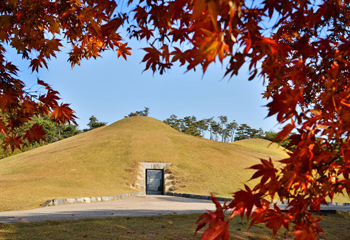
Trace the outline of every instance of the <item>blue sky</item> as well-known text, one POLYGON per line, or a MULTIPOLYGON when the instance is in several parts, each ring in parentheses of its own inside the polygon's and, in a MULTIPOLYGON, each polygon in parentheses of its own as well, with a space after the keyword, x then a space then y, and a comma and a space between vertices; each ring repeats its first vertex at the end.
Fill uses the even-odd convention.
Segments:
POLYGON ((201 69, 197 69, 197 72, 186 72, 185 67, 175 67, 163 75, 149 71, 143 72, 145 66, 141 61, 144 55, 141 43, 132 40, 129 44, 133 49, 127 61, 122 58, 117 58, 117 53, 110 51, 103 53, 102 58, 96 60, 92 59, 82 61, 81 66, 77 66, 72 69, 68 61, 67 49, 63 48, 61 53, 49 63, 49 70, 42 69, 37 73, 31 73, 28 62, 24 61, 11 50, 7 53, 8 60, 13 61, 20 69, 19 77, 25 82, 28 87, 32 86, 38 77, 49 84, 60 93, 64 103, 70 103, 78 118, 79 129, 85 129, 90 116, 94 115, 100 121, 111 123, 119 120, 131 112, 143 110, 145 106, 150 108, 150 117, 163 120, 174 114, 181 118, 194 115, 199 119, 227 115, 230 121, 235 120, 240 124, 245 123, 254 128, 273 129, 277 131, 279 127, 274 116, 266 119, 267 111, 266 105, 267 101, 261 95, 264 89, 262 80, 256 79, 248 81, 248 70, 243 68, 240 75, 230 80, 228 78, 222 79, 225 67, 218 63, 209 67, 205 75, 202 75, 201 69))

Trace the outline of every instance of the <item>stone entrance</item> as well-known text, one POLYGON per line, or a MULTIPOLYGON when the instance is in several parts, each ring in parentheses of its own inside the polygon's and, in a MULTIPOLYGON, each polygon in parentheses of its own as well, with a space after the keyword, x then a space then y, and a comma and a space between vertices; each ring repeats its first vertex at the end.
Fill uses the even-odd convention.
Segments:
POLYGON ((165 194, 172 185, 171 175, 165 171, 167 167, 171 166, 171 163, 166 163, 144 162, 139 162, 138 187, 147 194, 154 195, 161 195, 165 194))

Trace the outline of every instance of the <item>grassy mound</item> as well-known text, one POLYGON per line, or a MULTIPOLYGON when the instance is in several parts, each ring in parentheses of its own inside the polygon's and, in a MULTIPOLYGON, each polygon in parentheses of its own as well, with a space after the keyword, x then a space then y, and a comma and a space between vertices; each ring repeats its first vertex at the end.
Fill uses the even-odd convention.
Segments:
POLYGON ((268 147, 269 141, 258 139, 245 140, 228 144, 199 138, 180 133, 158 120, 147 117, 133 117, 124 119, 105 127, 100 128, 26 152, 4 159, 0 161, 0 203, 0 211, 27 209, 37 207, 46 200, 56 198, 68 198, 110 195, 138 191, 130 187, 136 182, 138 162, 163 162, 172 163, 171 171, 175 179, 175 191, 198 194, 207 194, 211 192, 219 196, 230 196, 230 192, 241 188, 243 183, 251 177, 253 170, 245 170, 245 168, 257 163, 261 157, 270 157, 275 160, 283 158, 287 156, 283 149, 274 144, 268 147))

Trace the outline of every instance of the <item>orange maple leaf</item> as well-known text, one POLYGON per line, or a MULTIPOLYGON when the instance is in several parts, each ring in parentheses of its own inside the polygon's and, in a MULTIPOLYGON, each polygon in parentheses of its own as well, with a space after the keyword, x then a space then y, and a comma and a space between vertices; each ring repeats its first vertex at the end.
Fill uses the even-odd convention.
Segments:
POLYGON ((125 44, 122 44, 118 47, 117 52, 118 53, 118 57, 122 56, 126 61, 127 59, 126 55, 131 55, 131 53, 132 52, 128 51, 132 49, 129 47, 127 47, 127 43, 123 43, 125 44))
POLYGON ((56 106, 52 108, 52 112, 53 111, 50 117, 50 118, 54 118, 54 119, 56 122, 65 123, 66 121, 71 122, 71 121, 76 124, 75 120, 73 120, 77 117, 74 115, 74 111, 69 107, 69 104, 63 104, 61 103, 60 105, 56 105, 56 106))

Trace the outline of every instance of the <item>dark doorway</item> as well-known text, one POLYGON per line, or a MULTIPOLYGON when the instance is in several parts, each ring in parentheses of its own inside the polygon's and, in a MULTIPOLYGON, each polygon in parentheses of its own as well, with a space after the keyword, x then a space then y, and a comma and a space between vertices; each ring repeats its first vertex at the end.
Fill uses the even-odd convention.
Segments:
POLYGON ((156 169, 158 170, 152 169, 146 169, 146 194, 149 195, 162 195, 163 193, 163 169, 156 169))

